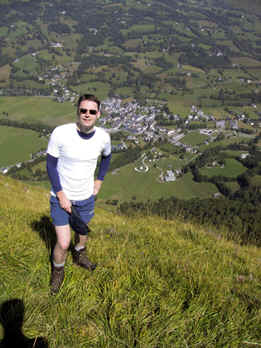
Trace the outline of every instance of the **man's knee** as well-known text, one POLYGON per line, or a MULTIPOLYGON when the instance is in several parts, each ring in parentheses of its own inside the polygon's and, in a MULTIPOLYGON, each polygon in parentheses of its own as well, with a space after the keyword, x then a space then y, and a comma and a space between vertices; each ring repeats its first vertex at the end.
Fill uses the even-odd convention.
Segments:
POLYGON ((70 239, 69 241, 65 240, 58 240, 57 243, 60 249, 65 252, 66 251, 69 249, 70 243, 70 239))
POLYGON ((65 225, 67 226, 56 226, 55 229, 56 229, 57 243, 60 248, 61 249, 65 251, 68 250, 69 246, 70 246, 71 236, 69 225, 65 225))

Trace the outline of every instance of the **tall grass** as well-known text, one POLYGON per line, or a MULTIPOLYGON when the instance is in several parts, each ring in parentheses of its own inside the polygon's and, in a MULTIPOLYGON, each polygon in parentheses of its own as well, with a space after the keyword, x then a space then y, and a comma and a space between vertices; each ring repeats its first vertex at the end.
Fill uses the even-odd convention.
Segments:
POLYGON ((46 337, 50 348, 89 347, 141 348, 190 347, 242 347, 261 346, 261 313, 260 308, 261 296, 261 250, 254 247, 243 247, 228 241, 215 234, 194 225, 152 217, 142 217, 128 218, 116 215, 97 207, 95 217, 91 225, 91 232, 88 247, 89 258, 99 264, 97 268, 92 274, 73 265, 71 255, 67 259, 65 280, 58 295, 51 297, 49 291, 50 264, 49 260, 54 239, 53 230, 49 219, 48 202, 48 192, 43 189, 30 187, 0 176, 0 239, 0 305, 12 299, 21 299, 25 307, 25 313, 23 329, 24 335, 31 338, 41 336, 46 337))

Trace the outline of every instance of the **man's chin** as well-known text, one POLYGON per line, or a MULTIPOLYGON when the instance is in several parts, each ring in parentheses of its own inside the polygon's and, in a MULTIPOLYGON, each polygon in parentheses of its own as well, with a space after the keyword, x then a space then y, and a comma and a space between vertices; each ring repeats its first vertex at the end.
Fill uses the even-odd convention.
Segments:
POLYGON ((94 128, 94 127, 93 125, 89 126, 84 125, 80 124, 78 126, 81 132, 86 133, 87 133, 91 132, 94 128))

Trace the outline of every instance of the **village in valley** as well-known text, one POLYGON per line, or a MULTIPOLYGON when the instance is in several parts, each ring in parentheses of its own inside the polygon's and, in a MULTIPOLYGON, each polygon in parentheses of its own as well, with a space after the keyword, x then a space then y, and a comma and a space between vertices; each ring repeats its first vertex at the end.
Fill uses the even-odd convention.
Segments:
MULTIPOLYGON (((129 101, 125 101, 118 97, 113 98, 108 98, 102 102, 102 117, 99 121, 99 125, 107 130, 112 136, 120 132, 126 134, 123 139, 112 145, 112 152, 118 153, 126 151, 130 145, 135 146, 143 142, 151 145, 151 150, 143 152, 138 160, 134 170, 139 173, 145 173, 149 172, 150 167, 155 166, 158 161, 163 155, 153 144, 163 141, 181 148, 184 152, 196 155, 192 159, 201 154, 198 144, 194 146, 180 142, 185 135, 192 131, 188 126, 194 121, 207 123, 212 120, 214 128, 200 128, 196 130, 199 134, 205 135, 208 138, 203 142, 207 145, 216 140, 220 134, 227 136, 235 135, 240 132, 238 123, 241 121, 254 127, 253 121, 241 113, 232 116, 233 118, 217 119, 212 115, 205 114, 203 111, 194 105, 191 106, 190 112, 185 118, 177 114, 171 114, 162 103, 149 102, 146 106, 141 105, 135 100, 129 101), (170 128, 159 125, 157 121, 159 119, 172 120, 174 125, 170 128)), ((9 166, 0 168, 1 174, 7 174, 10 169, 20 169, 25 164, 33 165, 34 162, 46 156, 46 151, 42 150, 30 155, 31 158, 24 162, 15 163, 9 166)), ((160 168, 159 182, 169 182, 177 180, 182 174, 182 167, 174 170, 171 167, 166 170, 160 168)), ((67 101, 75 102, 77 96, 66 89, 64 97, 54 98, 59 103, 67 101)), ((46 134, 47 139, 51 134, 46 134)), ((255 104, 251 107, 255 109, 255 104)), ((57 87, 57 80, 55 84, 57 87)))
MULTIPOLYGON (((194 105, 192 105, 189 115, 183 119, 177 114, 170 114, 164 110, 164 105, 160 105, 141 106, 135 101, 122 104, 122 100, 118 98, 110 98, 103 102, 104 115, 100 122, 101 126, 106 127, 112 135, 117 132, 125 132, 129 134, 126 139, 113 146, 113 152, 126 151, 128 146, 125 141, 138 145, 141 140, 147 143, 152 143, 152 150, 143 153, 138 161, 139 165, 134 167, 135 171, 141 173, 147 173, 150 167, 162 157, 162 153, 156 149, 153 145, 159 141, 163 141, 181 148, 186 152, 197 155, 201 154, 198 146, 187 145, 181 142, 182 138, 189 132, 189 125, 193 120, 206 122, 209 121, 214 121, 214 128, 199 128, 197 132, 208 137, 204 142, 206 145, 215 141, 220 134, 227 136, 235 135, 240 133, 238 122, 242 121, 253 126, 253 122, 242 113, 234 116, 233 118, 217 119, 212 115, 208 115, 194 105), (177 123, 182 121, 182 126, 170 129, 157 124, 157 117, 175 120, 177 123)), ((162 171, 159 177, 161 182, 167 182, 174 181, 182 175, 182 168, 179 169, 162 171)), ((242 158, 245 158, 247 154, 242 154, 242 158)), ((214 162, 215 167, 218 164, 214 162)), ((255 108, 255 104, 251 107, 255 108)))

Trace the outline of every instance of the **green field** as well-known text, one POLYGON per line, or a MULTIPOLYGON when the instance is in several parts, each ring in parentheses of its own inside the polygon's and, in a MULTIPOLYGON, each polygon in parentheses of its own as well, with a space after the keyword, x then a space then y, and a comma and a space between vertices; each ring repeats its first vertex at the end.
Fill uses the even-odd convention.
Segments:
POLYGON ((10 71, 11 69, 9 65, 5 65, 0 68, 0 86, 4 86, 6 85, 10 75, 10 71))
POLYGON ((237 181, 231 181, 233 182, 228 182, 224 183, 225 187, 226 187, 233 193, 240 189, 240 186, 237 181))
POLYGON ((68 102, 63 103, 59 103, 55 102, 52 98, 46 97, 0 97, 0 117, 4 118, 3 113, 6 112, 8 113, 8 118, 12 120, 19 121, 25 121, 29 123, 40 123, 51 126, 54 126, 68 122, 71 122, 75 120, 75 114, 76 110, 75 106, 68 102))
POLYGON ((247 57, 240 57, 236 58, 232 58, 232 62, 236 64, 241 64, 239 65, 250 67, 254 67, 258 66, 259 67, 261 66, 261 62, 257 60, 247 57))
POLYGON ((158 162, 159 167, 163 169, 163 170, 167 170, 170 168, 174 169, 174 170, 182 168, 184 164, 184 160, 179 159, 179 157, 174 155, 171 156, 167 158, 160 159, 158 162))
POLYGON ((202 144, 209 138, 207 135, 201 134, 198 132, 190 132, 181 139, 181 143, 188 145, 193 145, 191 146, 202 144))
POLYGON ((221 152, 223 153, 223 154, 228 157, 234 158, 238 157, 242 154, 246 154, 246 151, 242 151, 230 150, 226 150, 221 152))
POLYGON ((123 167, 122 167, 114 174, 110 172, 106 177, 99 197, 101 199, 116 199, 122 201, 126 201, 131 200, 134 196, 138 201, 154 200, 162 197, 166 198, 167 197, 174 196, 180 199, 189 199, 197 197, 202 198, 210 197, 218 191, 215 185, 208 183, 197 183, 192 180, 192 173, 185 174, 181 179, 180 177, 177 181, 160 183, 159 180, 160 170, 153 168, 147 173, 139 173, 135 171, 133 165, 128 165, 123 167))
POLYGON ((131 27, 127 29, 122 29, 121 32, 123 35, 127 35, 130 32, 138 32, 142 34, 143 33, 153 32, 154 29, 155 31, 155 25, 151 24, 146 24, 142 25, 142 24, 140 25, 134 25, 131 27))
POLYGON ((87 90, 89 92, 87 93, 97 94, 97 90, 98 91, 99 97, 101 100, 106 98, 108 95, 108 94, 110 87, 109 83, 106 83, 98 81, 93 81, 89 82, 85 82, 80 84, 79 86, 73 87, 73 90, 79 94, 80 95, 84 94, 87 90))
POLYGON ((9 165, 28 160, 31 158, 30 154, 36 152, 41 149, 45 149, 47 144, 47 140, 39 137, 37 132, 18 128, 14 128, 10 127, 0 126, 0 167, 9 165))
POLYGON ((37 65, 36 59, 29 54, 30 55, 26 55, 19 59, 17 61, 14 65, 16 68, 23 70, 25 70, 31 73, 37 74, 37 69, 38 63, 37 65))
POLYGON ((200 174, 203 175, 210 177, 217 176, 222 176, 231 178, 235 178, 247 170, 248 169, 241 164, 241 163, 236 160, 232 158, 228 158, 230 159, 225 159, 225 164, 223 169, 219 166, 211 168, 206 168, 200 169, 200 174))
MULTIPOLYGON (((197 197, 202 199, 212 197, 214 193, 218 192, 216 186, 211 183, 197 183, 193 181, 192 174, 188 173, 173 182, 160 182, 159 178, 162 171, 166 173, 170 165, 172 169, 180 169, 185 162, 180 160, 173 156, 168 157, 170 158, 162 158, 157 163, 161 169, 152 168, 146 173, 139 173, 134 170, 134 166, 139 167, 139 161, 122 167, 114 171, 110 171, 106 176, 105 180, 98 198, 101 201, 116 199, 122 202, 132 200, 134 196, 139 201, 155 200, 172 196, 185 200, 197 197)), ((34 166, 29 172, 27 169, 19 170, 19 174, 25 177, 29 182, 33 182, 34 178, 34 174, 37 170, 41 170, 43 173, 46 169, 46 163, 44 161, 34 166)), ((49 181, 40 181, 38 184, 46 188, 50 186, 49 181)), ((152 163, 146 162, 150 167, 152 163)), ((117 156, 117 154, 113 154, 113 158, 117 156)))
POLYGON ((246 142, 248 139, 249 141, 249 136, 247 135, 239 135, 233 134, 231 133, 230 135, 229 133, 225 139, 220 141, 216 141, 212 142, 207 145, 201 145, 199 149, 201 152, 206 150, 207 149, 214 148, 218 146, 225 147, 231 144, 238 144, 246 142))
POLYGON ((261 177, 260 175, 256 175, 252 177, 251 180, 251 184, 252 186, 261 187, 261 177))

